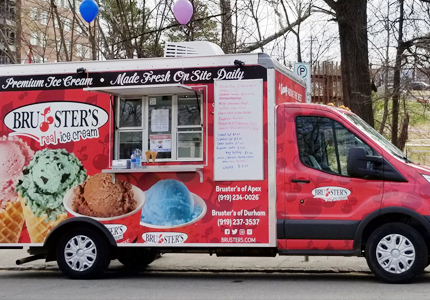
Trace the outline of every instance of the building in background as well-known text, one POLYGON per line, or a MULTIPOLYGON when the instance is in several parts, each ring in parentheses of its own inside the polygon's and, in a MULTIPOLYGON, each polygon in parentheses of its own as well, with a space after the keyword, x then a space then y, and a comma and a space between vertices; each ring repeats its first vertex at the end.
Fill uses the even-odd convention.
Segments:
POLYGON ((20 47, 19 38, 21 30, 20 23, 20 19, 19 8, 21 5, 21 0, 0 0, 0 64, 6 64, 15 63, 20 61, 20 47))
POLYGON ((17 63, 38 63, 49 62, 91 60, 91 49, 87 32, 87 24, 82 21, 79 12, 80 1, 74 0, 0 0, 0 64, 17 63))

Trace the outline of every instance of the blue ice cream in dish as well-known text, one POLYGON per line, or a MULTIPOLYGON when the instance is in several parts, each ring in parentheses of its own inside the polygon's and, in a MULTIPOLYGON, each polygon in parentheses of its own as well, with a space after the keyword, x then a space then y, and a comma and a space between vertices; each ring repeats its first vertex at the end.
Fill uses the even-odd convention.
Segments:
POLYGON ((185 185, 179 181, 171 179, 160 180, 145 192, 146 201, 141 213, 141 223, 151 225, 170 227, 176 226, 187 223, 199 217, 203 210, 201 206, 194 201, 193 196, 185 185))

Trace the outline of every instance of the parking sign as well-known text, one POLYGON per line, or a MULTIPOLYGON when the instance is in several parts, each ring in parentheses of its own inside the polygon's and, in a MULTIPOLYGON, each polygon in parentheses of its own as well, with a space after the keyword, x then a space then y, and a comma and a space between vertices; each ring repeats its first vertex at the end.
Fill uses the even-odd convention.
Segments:
POLYGON ((295 74, 296 74, 305 80, 306 84, 306 102, 310 103, 311 101, 311 72, 310 63, 299 62, 294 64, 294 70, 295 74))

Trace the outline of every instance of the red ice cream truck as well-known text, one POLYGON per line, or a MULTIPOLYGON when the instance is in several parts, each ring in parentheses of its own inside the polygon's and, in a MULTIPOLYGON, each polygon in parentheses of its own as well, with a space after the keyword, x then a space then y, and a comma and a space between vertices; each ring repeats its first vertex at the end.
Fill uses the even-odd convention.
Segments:
MULTIPOLYGON (((386 282, 406 282, 421 274, 429 261, 430 231, 430 168, 415 164, 355 114, 346 109, 307 103, 305 84, 289 70, 265 54, 222 54, 216 52, 198 56, 123 60, 1 66, 0 79, 0 158, 2 196, 0 203, 0 247, 5 248, 29 247, 30 257, 17 261, 23 263, 36 259, 56 260, 61 270, 70 278, 90 278, 101 275, 113 258, 124 264, 144 267, 153 261, 159 253, 196 252, 228 256, 325 255, 364 256, 374 274, 386 282)), ((181 45, 192 49, 195 44, 181 45)))

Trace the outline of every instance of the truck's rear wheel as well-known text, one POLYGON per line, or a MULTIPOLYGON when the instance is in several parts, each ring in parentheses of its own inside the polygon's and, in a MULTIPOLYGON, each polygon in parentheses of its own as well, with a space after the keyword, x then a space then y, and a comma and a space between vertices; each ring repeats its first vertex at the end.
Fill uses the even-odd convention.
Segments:
POLYGON ((70 231, 63 235, 58 244, 56 254, 58 266, 65 275, 73 279, 83 279, 96 278, 102 275, 110 263, 111 250, 110 246, 104 238, 97 232, 89 228, 81 228, 70 231))
POLYGON ((126 267, 132 269, 141 271, 145 270, 148 265, 154 261, 158 255, 158 252, 151 249, 144 249, 136 247, 125 248, 120 246, 117 250, 117 257, 118 261, 122 263, 126 267))
POLYGON ((400 223, 390 223, 384 225, 377 229, 370 235, 366 248, 365 256, 369 267, 375 276, 383 281, 391 283, 404 283, 412 280, 422 274, 427 262, 428 256, 428 250, 423 238, 414 228, 406 224, 400 223))

